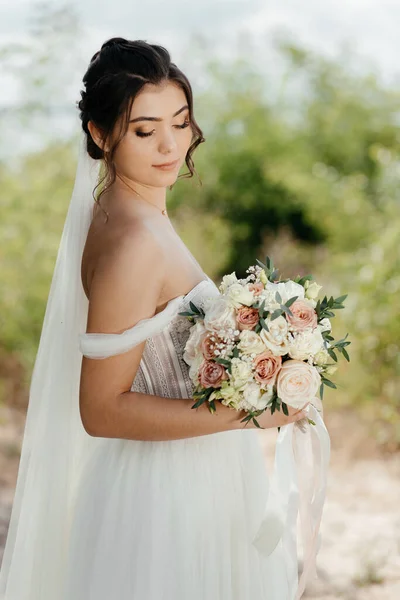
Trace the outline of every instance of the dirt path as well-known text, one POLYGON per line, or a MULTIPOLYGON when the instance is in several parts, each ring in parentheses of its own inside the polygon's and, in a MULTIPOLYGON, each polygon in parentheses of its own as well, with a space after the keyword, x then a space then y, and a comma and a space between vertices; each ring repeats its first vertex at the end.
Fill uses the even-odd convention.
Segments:
MULTIPOLYGON (((398 600, 400 596, 400 455, 381 456, 356 416, 340 414, 327 415, 326 420, 332 443, 332 452, 327 495, 321 527, 322 543, 318 558, 318 569, 319 579, 309 586, 304 597, 308 600, 398 600)), ((0 412, 0 563, 7 529, 18 463, 18 450, 23 430, 23 417, 4 408, 0 412)), ((276 432, 269 431, 260 433, 265 447, 267 462, 272 465, 273 449, 276 432)))
MULTIPOLYGON (((400 596, 400 455, 382 455, 359 422, 357 415, 346 415, 342 414, 326 415, 326 422, 331 438, 332 449, 327 494, 321 526, 322 541, 317 561, 318 577, 313 584, 308 586, 304 598, 316 600, 398 600, 400 596)), ((267 462, 272 470, 273 449, 277 433, 268 431, 260 433, 265 447, 267 462)))

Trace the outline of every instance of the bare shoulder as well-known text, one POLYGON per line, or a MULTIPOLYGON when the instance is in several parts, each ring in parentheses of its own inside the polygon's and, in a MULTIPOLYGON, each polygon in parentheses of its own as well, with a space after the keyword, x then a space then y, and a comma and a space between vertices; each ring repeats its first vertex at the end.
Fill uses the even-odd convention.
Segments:
POLYGON ((103 250, 99 255, 93 270, 89 296, 89 309, 87 331, 117 332, 132 326, 140 319, 150 317, 156 312, 157 303, 164 284, 165 264, 165 256, 157 236, 147 227, 136 221, 127 223, 109 237, 103 250))

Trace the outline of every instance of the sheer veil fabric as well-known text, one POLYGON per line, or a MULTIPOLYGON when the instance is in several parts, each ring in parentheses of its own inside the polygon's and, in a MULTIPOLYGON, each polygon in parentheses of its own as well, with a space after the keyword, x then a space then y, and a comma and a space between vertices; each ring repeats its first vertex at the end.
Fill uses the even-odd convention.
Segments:
POLYGON ((69 517, 75 489, 85 457, 87 445, 97 444, 97 440, 86 433, 80 419, 78 398, 82 355, 79 348, 79 333, 86 330, 88 303, 81 284, 81 260, 94 205, 92 192, 98 182, 100 162, 91 159, 86 150, 86 138, 82 130, 79 142, 79 152, 75 183, 62 234, 49 293, 38 349, 31 380, 28 408, 16 487, 7 540, 0 575, 0 600, 55 600, 59 595, 68 544, 69 517))
MULTIPOLYGON (((125 351, 163 329, 176 313, 184 296, 173 298, 162 311, 150 319, 144 319, 122 334, 86 334, 88 303, 81 282, 81 259, 92 215, 93 201, 92 192, 98 182, 100 162, 92 160, 87 153, 85 133, 81 132, 76 179, 59 247, 30 387, 29 402, 13 508, 0 576, 0 600, 59 600, 62 596, 68 560, 70 529, 76 495, 85 464, 105 439, 89 436, 83 428, 79 411, 79 386, 82 355, 100 359, 125 351)), ((301 597, 307 581, 315 575, 315 562, 320 540, 318 532, 325 498, 327 472, 330 450, 329 436, 321 415, 311 406, 309 415, 316 423, 315 427, 308 424, 302 429, 295 423, 281 428, 277 441, 274 470, 264 516, 252 543, 263 556, 270 556, 280 542, 283 549, 289 594, 281 600, 294 600, 301 597), (297 570, 297 542, 296 531, 298 514, 300 515, 304 554, 303 569, 299 582, 297 570)))

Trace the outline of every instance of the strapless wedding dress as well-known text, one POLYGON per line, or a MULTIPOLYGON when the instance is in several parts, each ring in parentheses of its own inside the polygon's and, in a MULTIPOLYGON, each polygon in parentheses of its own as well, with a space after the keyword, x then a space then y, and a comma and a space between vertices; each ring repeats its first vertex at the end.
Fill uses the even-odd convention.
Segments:
MULTIPOLYGON (((178 440, 164 441, 147 441, 101 438, 87 457, 77 489, 71 518, 66 577, 63 600, 293 600, 294 590, 280 541, 270 556, 262 555, 252 543, 263 516, 269 489, 269 480, 259 435, 256 429, 242 429, 178 440)), ((188 308, 190 300, 201 307, 206 297, 221 293, 208 276, 185 295, 171 299, 162 311, 120 334, 80 334, 80 349, 85 356, 98 357, 119 353, 146 339, 143 355, 131 390, 171 398, 190 398, 193 391, 188 366, 182 358, 191 323, 187 318, 178 314, 188 308)))

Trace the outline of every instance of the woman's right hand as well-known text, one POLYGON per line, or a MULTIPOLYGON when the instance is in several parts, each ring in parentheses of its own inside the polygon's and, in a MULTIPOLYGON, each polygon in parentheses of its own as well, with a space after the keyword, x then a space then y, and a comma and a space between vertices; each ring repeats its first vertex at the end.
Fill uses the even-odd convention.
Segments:
MULTIPOLYGON (((284 414, 282 410, 275 410, 273 415, 268 407, 262 414, 255 418, 261 427, 265 429, 280 427, 288 424, 294 422, 307 418, 307 413, 306 408, 310 402, 308 402, 300 409, 295 409, 289 406, 288 407, 288 416, 284 414)), ((240 421, 248 414, 244 411, 242 411, 239 423, 239 428, 253 429, 257 427, 251 418, 248 422, 240 423, 240 421)))

